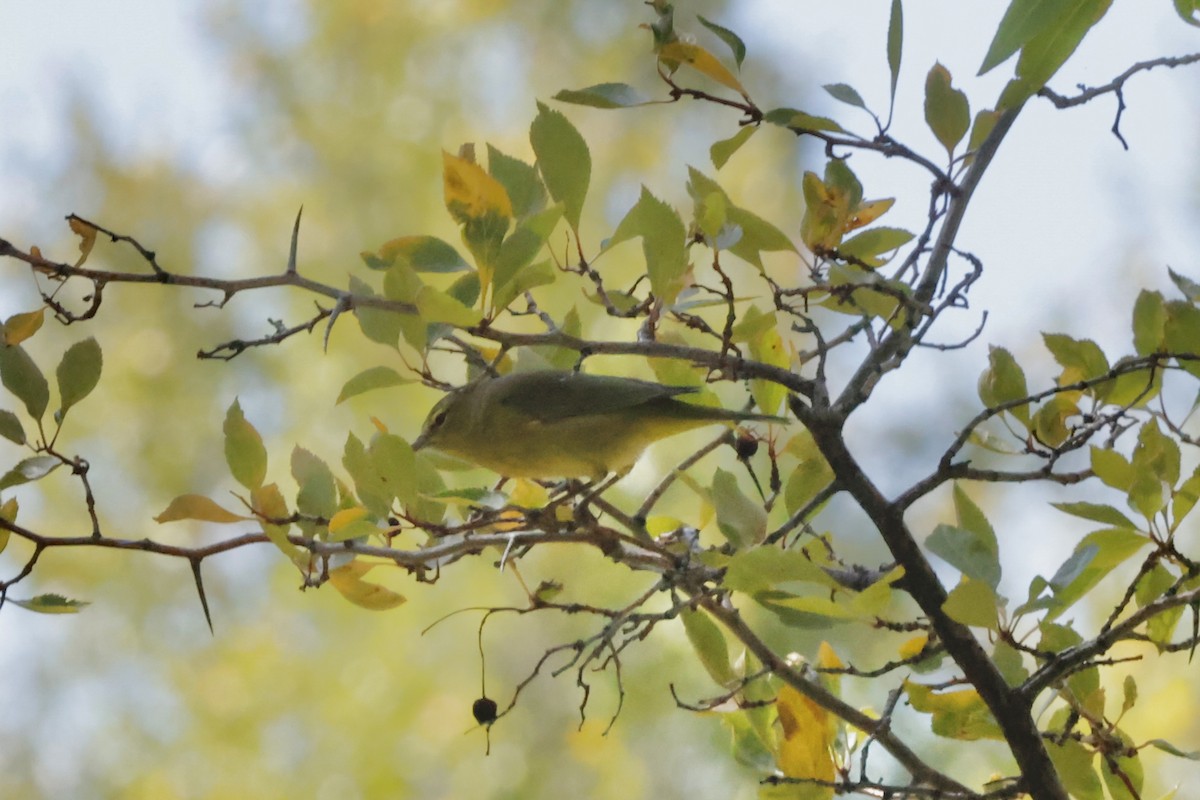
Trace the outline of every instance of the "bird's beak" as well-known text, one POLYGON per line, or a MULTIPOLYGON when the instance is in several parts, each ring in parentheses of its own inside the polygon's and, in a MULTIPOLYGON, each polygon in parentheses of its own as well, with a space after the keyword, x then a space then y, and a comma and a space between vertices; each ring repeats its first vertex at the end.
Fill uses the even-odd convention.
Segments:
POLYGON ((429 438, 427 432, 422 432, 411 444, 412 449, 415 451, 419 451, 428 445, 429 438))

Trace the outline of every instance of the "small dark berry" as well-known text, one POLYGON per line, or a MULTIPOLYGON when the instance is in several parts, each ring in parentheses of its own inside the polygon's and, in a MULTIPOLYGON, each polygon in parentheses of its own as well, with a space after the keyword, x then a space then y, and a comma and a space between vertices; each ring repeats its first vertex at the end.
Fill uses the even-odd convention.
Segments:
POLYGON ((487 697, 481 697, 472 703, 472 713, 477 722, 482 725, 489 725, 497 719, 497 713, 498 707, 495 701, 487 697))
POLYGON ((749 436, 745 436, 737 439, 734 445, 736 453, 739 459, 745 460, 750 458, 757 453, 759 446, 758 440, 749 436))

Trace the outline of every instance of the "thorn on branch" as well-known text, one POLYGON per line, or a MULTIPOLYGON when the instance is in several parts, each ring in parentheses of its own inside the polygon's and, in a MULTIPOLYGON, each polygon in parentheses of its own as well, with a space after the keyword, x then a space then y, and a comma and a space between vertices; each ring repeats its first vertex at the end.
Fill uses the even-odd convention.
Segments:
POLYGON ((209 607, 207 600, 202 578, 201 567, 202 557, 193 557, 189 559, 199 597, 202 607, 204 615, 210 631, 210 635, 215 635, 209 607))

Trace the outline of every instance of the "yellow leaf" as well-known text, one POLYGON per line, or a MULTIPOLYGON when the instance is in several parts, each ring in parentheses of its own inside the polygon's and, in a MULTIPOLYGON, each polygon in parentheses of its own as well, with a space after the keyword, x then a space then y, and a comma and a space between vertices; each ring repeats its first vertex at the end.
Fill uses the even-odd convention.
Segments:
POLYGON ((222 507, 208 497, 196 494, 186 494, 174 498, 163 512, 153 518, 159 524, 187 519, 217 523, 231 523, 243 521, 251 518, 233 513, 222 507))
POLYGON ((362 507, 350 507, 352 508, 343 509, 335 513, 329 521, 328 528, 331 535, 335 535, 352 523, 359 521, 366 517, 368 513, 367 509, 362 507))
MULTIPOLYGON (((0 505, 0 519, 9 523, 14 523, 18 512, 18 503, 16 497, 11 497, 0 505)), ((10 538, 10 531, 7 529, 0 529, 0 554, 6 549, 10 538)))
POLYGON ((711 53, 699 45, 678 41, 674 41, 663 46, 659 51, 659 59, 672 69, 679 64, 685 64, 723 85, 736 91, 744 97, 748 97, 747 92, 734 74, 711 53))
POLYGON ((15 314, 3 323, 3 344, 9 346, 18 344, 34 335, 43 325, 45 308, 41 308, 35 311, 15 314))
MULTIPOLYGON (((752 359, 784 369, 790 367, 790 356, 784 346, 784 342, 776 326, 772 324, 766 331, 750 340, 749 347, 752 359)), ((751 391, 761 412, 768 414, 777 414, 787 395, 786 389, 777 383, 759 379, 755 379, 750 382, 751 391)), ((766 314, 770 319, 774 322, 774 314, 766 314)))
MULTIPOLYGON (((775 705, 783 733, 777 756, 777 765, 784 775, 794 778, 810 778, 829 781, 834 780, 835 768, 831 748, 833 743, 829 715, 827 711, 792 687, 784 686, 777 696, 775 705)), ((831 798, 834 792, 831 787, 811 797, 831 798)))
POLYGON ((329 571, 329 582, 349 601, 368 610, 387 610, 403 604, 407 598, 382 586, 362 580, 362 576, 376 565, 356 560, 329 571))
POLYGON ((385 423, 384 423, 376 417, 372 416, 369 419, 373 425, 379 432, 386 435, 389 431, 385 423))
POLYGON ((1002 734, 994 718, 975 689, 957 689, 939 692, 932 687, 905 680, 904 684, 911 706, 917 711, 932 714, 932 731, 939 736, 967 741, 983 739, 1003 739, 1002 734))
POLYGON ((307 554, 287 539, 290 525, 271 523, 268 519, 282 519, 288 517, 289 513, 286 503, 277 485, 273 483, 258 487, 251 492, 251 504, 255 513, 261 517, 260 524, 267 538, 279 548, 291 561, 299 566, 307 562, 307 554))
POLYGON ((900 647, 898 653, 901 658, 907 660, 915 657, 922 652, 928 642, 928 635, 923 633, 904 641, 900 647))
POLYGON ((867 225, 876 220, 889 210, 894 204, 895 198, 887 198, 880 200, 866 201, 857 206, 845 223, 844 232, 848 232, 867 225))
POLYGON ((549 502, 549 494, 547 489, 539 483, 526 479, 518 479, 509 497, 511 504, 524 508, 536 509, 546 506, 549 502))
POLYGON ((843 669, 845 665, 828 642, 822 641, 818 649, 818 666, 824 669, 843 669))
POLYGON ((805 200, 805 210, 801 223, 801 239, 809 249, 818 254, 831 250, 840 243, 848 223, 851 199, 844 187, 827 183, 813 172, 806 172, 802 181, 802 188, 805 200))
POLYGON ((98 232, 96 228, 77 217, 71 216, 69 220, 70 229, 80 237, 79 249, 81 254, 74 266, 77 267, 81 266, 86 260, 94 246, 98 232))
POLYGON ((505 218, 512 218, 513 212, 511 201, 502 185, 474 162, 443 151, 443 173, 445 205, 460 225, 469 220, 481 219, 492 213, 505 218))

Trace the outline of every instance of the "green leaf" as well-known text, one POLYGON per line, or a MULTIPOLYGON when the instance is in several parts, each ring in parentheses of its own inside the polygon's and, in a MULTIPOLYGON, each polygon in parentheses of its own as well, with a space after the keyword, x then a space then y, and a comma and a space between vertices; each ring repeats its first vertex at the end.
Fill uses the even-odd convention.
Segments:
POLYGON ((710 148, 710 157, 716 169, 721 169, 736 152, 759 130, 758 126, 744 126, 730 138, 716 142, 710 148))
POLYGON ((392 434, 376 434, 364 453, 360 442, 352 436, 348 439, 343 461, 355 482, 359 498, 363 505, 379 518, 391 515, 392 499, 398 500, 411 516, 428 524, 439 523, 445 512, 445 504, 430 499, 446 488, 441 477, 424 456, 418 456, 405 440, 392 434))
POLYGON ((833 132, 845 132, 841 125, 830 118, 812 115, 805 112, 789 108, 779 108, 766 113, 763 118, 765 122, 787 128, 797 133, 826 131, 833 132))
POLYGON ((746 46, 739 36, 729 29, 710 21, 701 15, 697 14, 698 21, 720 38, 729 48, 735 59, 736 65, 740 68, 746 55, 746 46))
POLYGON ((1145 407, 1161 390, 1164 370, 1145 368, 1128 371, 1127 366, 1134 358, 1124 356, 1113 365, 1113 369, 1118 375, 1112 382, 1105 381, 1097 386, 1097 393, 1105 402, 1115 406, 1145 407))
POLYGON ((1200 467, 1198 467, 1189 478, 1179 485, 1172 497, 1172 520, 1174 525, 1178 525, 1192 510, 1200 498, 1200 467))
POLYGON ((306 449, 296 446, 291 453, 291 472, 299 487, 296 502, 296 509, 303 514, 322 517, 327 520, 338 510, 338 497, 335 480, 332 472, 325 462, 306 449))
POLYGON ((1102 784, 1094 766, 1095 754, 1081 743, 1068 738, 1060 743, 1053 739, 1046 743, 1047 750, 1064 785, 1072 797, 1078 800, 1104 800, 1104 793, 1102 784))
POLYGON ((730 590, 754 594, 781 584, 795 582, 814 583, 834 589, 839 584, 808 555, 797 550, 782 550, 773 546, 760 546, 747 549, 734 554, 727 563, 724 585, 730 590))
POLYGON ((1090 451, 1091 468, 1104 484, 1122 491, 1128 491, 1134 480, 1134 471, 1128 460, 1120 453, 1115 450, 1091 446, 1090 451))
MULTIPOLYGON (((1170 353, 1195 355, 1200 338, 1200 308, 1187 301, 1170 301, 1166 307, 1168 316, 1164 328, 1164 345, 1170 353)), ((1181 368, 1195 376, 1200 377, 1200 362, 1185 358, 1177 361, 1181 368)))
POLYGON ((479 323, 482 318, 479 311, 465 305, 461 301, 447 293, 439 291, 430 286, 423 286, 416 296, 416 305, 421 319, 427 323, 445 323, 456 327, 469 328, 479 323))
POLYGON ((19 344, 9 346, 0 346, 0 382, 16 397, 21 400, 30 416, 37 420, 41 419, 48 405, 49 399, 49 391, 48 384, 41 371, 28 354, 19 344))
POLYGON ((1188 301, 1195 302, 1200 299, 1200 282, 1197 282, 1188 277, 1176 272, 1172 269, 1168 267, 1168 272, 1171 279, 1188 301))
POLYGON ((1043 333, 1043 340, 1046 346, 1063 370, 1059 377, 1059 384, 1064 385, 1092 379, 1107 374, 1110 369, 1107 359, 1100 347, 1091 339, 1077 340, 1067 335, 1043 333))
POLYGON ((1115 756, 1112 763, 1107 759, 1101 759, 1101 775, 1112 800, 1140 800, 1144 797, 1142 793, 1144 782, 1144 769, 1132 741, 1119 729, 1115 729, 1123 746, 1123 751, 1134 753, 1130 755, 1119 754, 1115 756))
POLYGON ((841 243, 837 250, 841 256, 853 258, 869 267, 876 268, 885 264, 890 259, 878 258, 882 254, 891 253, 912 240, 915 236, 910 232, 902 229, 889 227, 879 227, 866 230, 841 243))
MULTIPOLYGON (((498 289, 508 283, 522 270, 531 264, 543 249, 547 240, 557 225, 563 214, 563 205, 557 204, 523 220, 503 242, 496 264, 494 286, 498 289)), ((495 300, 496 308, 503 308, 508 304, 495 300)))
POLYGON ((736 206, 730 206, 727 210, 727 222, 741 229, 742 235, 738 241, 728 247, 729 252, 762 270, 761 252, 797 252, 796 247, 788 236, 773 224, 749 211, 736 206))
MULTIPOLYGON (((370 340, 393 348, 397 348, 402 328, 402 315, 393 312, 363 304, 355 304, 354 314, 364 335, 370 340)), ((378 297, 376 293, 370 286, 352 274, 349 279, 351 294, 361 297, 378 297)), ((421 323, 422 332, 425 326, 421 323)))
POLYGON ((737 547, 745 547, 761 542, 766 533, 767 515, 761 504, 755 502, 742 493, 733 474, 718 468, 714 477, 711 493, 719 528, 724 537, 737 547))
POLYGON ((1011 81, 1002 94, 996 110, 1004 110, 1018 106, 1044 86, 1072 54, 1092 27, 1105 15, 1113 0, 1068 0, 1063 11, 1052 24, 1045 25, 1021 47, 1021 54, 1016 67, 1017 79, 1011 81))
POLYGON ((844 621, 853 619, 858 616, 848 603, 837 600, 846 598, 846 593, 839 593, 831 597, 829 593, 799 595, 794 593, 768 590, 755 595, 755 599, 779 614, 784 621, 794 625, 799 622, 801 627, 815 622, 821 626, 826 626, 832 621, 844 621), (789 621, 786 615, 787 611, 797 615, 789 621))
POLYGON ((1128 498, 1131 505, 1149 519, 1165 508, 1170 499, 1173 488, 1180 476, 1180 451, 1177 443, 1159 430, 1156 420, 1151 420, 1140 428, 1138 443, 1135 447, 1131 461, 1133 480, 1128 489, 1128 498))
POLYGON ((1001 569, 996 552, 991 548, 985 538, 964 528, 940 523, 926 540, 926 545, 930 551, 961 571, 965 575, 994 588, 998 585, 1001 569))
POLYGON ((685 244, 686 228, 675 209, 655 197, 643 186, 640 198, 618 225, 613 235, 604 245, 604 251, 635 236, 641 236, 652 292, 667 305, 674 300, 683 287, 683 280, 689 266, 685 244))
POLYGON ((1113 506, 1082 501, 1077 502, 1066 502, 1050 503, 1053 507, 1063 512, 1077 517, 1118 527, 1136 529, 1136 525, 1121 512, 1113 506))
POLYGON ((339 404, 345 400, 372 390, 387 388, 413 383, 413 379, 404 378, 392 368, 384 366, 375 366, 362 371, 347 381, 342 388, 335 404, 339 404))
MULTIPOLYGON (((994 110, 985 109, 976 113, 971 127, 971 131, 968 141, 968 150, 973 154, 981 147, 991 133, 1000 117, 1000 113, 994 110)), ((972 154, 968 159, 967 163, 974 158, 972 154)))
POLYGON ((1010 686, 1015 687, 1021 685, 1029 676, 1029 671, 1025 666, 1023 657, 1020 651, 1013 646, 1000 639, 993 646, 992 660, 1010 686))
POLYGON ((495 297, 496 308, 505 308, 523 293, 539 286, 550 285, 557 279, 559 271, 551 261, 547 260, 523 268, 511 279, 497 289, 495 297))
POLYGON ((1167 316, 1164 298, 1159 292, 1143 290, 1135 302, 1133 316, 1134 349, 1138 355, 1145 356, 1161 351, 1162 347, 1167 316))
POLYGON ((842 83, 835 84, 825 84, 822 88, 833 97, 841 102, 866 110, 868 110, 866 105, 859 93, 850 85, 842 83))
POLYGON ((1096 531, 1083 537, 1072 554, 1049 581, 1055 593, 1054 605, 1048 616, 1049 620, 1055 618, 1090 591, 1101 580, 1111 573, 1114 569, 1148 544, 1149 540, 1144 536, 1126 528, 1110 528, 1096 531))
MULTIPOLYGON (((1023 370, 1007 350, 999 347, 989 346, 989 368, 981 375, 978 386, 979 397, 986 407, 993 408, 1028 396, 1028 391, 1023 370)), ((1008 410, 1011 414, 1027 426, 1031 423, 1028 405, 1021 405, 1008 410)))
POLYGON ((396 238, 385 243, 374 253, 364 252, 360 255, 368 267, 375 270, 385 270, 397 263, 401 263, 418 272, 447 273, 467 270, 471 267, 462 257, 455 248, 437 237, 420 235, 396 238))
POLYGON ((604 109, 628 108, 647 104, 653 101, 631 86, 623 83, 602 83, 576 90, 561 90, 552 98, 558 101, 604 109))
POLYGON ((372 459, 362 441, 352 433, 348 435, 343 452, 342 464, 354 483, 356 494, 361 504, 377 517, 383 518, 391 513, 391 503, 395 496, 394 489, 388 485, 375 468, 372 459))
POLYGON ((1152 739, 1147 742, 1147 744, 1177 757, 1183 758, 1194 761, 1200 761, 1200 750, 1184 751, 1166 740, 1160 739, 1152 739))
POLYGON ((894 103, 902 57, 903 31, 903 14, 901 0, 892 0, 887 37, 887 58, 890 75, 890 94, 891 102, 894 103))
POLYGON ((102 367, 102 353, 99 345, 94 338, 90 337, 71 346, 64 354, 57 368, 56 373, 61 401, 60 419, 65 415, 68 409, 86 397, 98 383, 102 367))
POLYGON ((1138 691, 1136 681, 1132 675, 1126 675, 1123 681, 1122 692, 1123 697, 1122 704, 1122 714, 1126 713, 1136 705, 1138 691))
POLYGON ((26 436, 19 418, 12 412, 5 410, 0 410, 0 435, 18 445, 23 445, 26 441, 26 436))
POLYGON ((785 486, 785 507, 789 513, 794 513, 806 505, 828 486, 833 479, 833 471, 824 459, 815 458, 801 462, 791 472, 785 486))
POLYGON ((590 181, 591 159, 587 145, 583 138, 565 116, 538 102, 538 114, 531 125, 530 139, 544 183, 552 198, 564 205, 564 216, 574 231, 578 231, 581 214, 590 181))
POLYGON ((1181 454, 1177 442, 1160 430, 1157 420, 1152 419, 1139 429, 1138 442, 1132 454, 1131 466, 1136 476, 1150 475, 1172 487, 1179 481, 1181 466, 1181 454))
MULTIPOLYGON (((1143 608, 1161 598, 1168 591, 1176 591, 1178 588, 1176 576, 1160 563, 1155 565, 1140 578, 1135 587, 1135 598, 1139 608, 1143 608)), ((1184 612, 1184 606, 1176 606, 1155 615, 1146 624, 1145 633, 1149 640, 1163 653, 1171 640, 1175 629, 1184 612)))
POLYGON ((7 601, 33 612, 48 614, 68 614, 77 613, 83 608, 91 604, 88 602, 69 599, 59 594, 42 594, 26 600, 22 600, 10 598, 7 601))
POLYGON ((253 490, 262 486, 267 468, 267 454, 261 436, 251 423, 246 420, 236 397, 226 414, 223 428, 225 457, 234 478, 247 489, 253 490))
POLYGON ((951 155, 970 127, 970 117, 969 104, 966 96, 963 92, 952 87, 950 72, 942 65, 937 62, 927 75, 925 90, 925 118, 934 135, 951 155))
POLYGON ((1079 416, 1080 412, 1076 399, 1080 396, 1080 392, 1064 392, 1049 399, 1038 409, 1032 420, 1033 431, 1039 441, 1051 447, 1057 447, 1067 439, 1071 432, 1066 423, 1069 418, 1079 416))
POLYGON ((33 456, 24 459, 19 462, 0 478, 0 490, 39 480, 63 464, 61 460, 52 456, 33 456))
POLYGON ((685 631, 703 666, 716 683, 724 687, 732 687, 737 681, 737 677, 730 664, 728 645, 724 636, 720 629, 705 612, 686 608, 679 614, 685 631))
POLYGON ((546 191, 541 181, 536 167, 502 152, 488 144, 488 173, 502 184, 511 202, 514 216, 519 220, 544 209, 546 201, 546 191))
POLYGON ((999 630, 998 608, 1001 602, 992 586, 964 575, 960 582, 949 594, 942 607, 946 614, 959 623, 973 627, 980 627, 992 630, 999 630))
POLYGON ((1003 17, 980 67, 978 74, 982 75, 1005 61, 1017 52, 1035 36, 1057 25, 1074 0, 1013 0, 1003 17))

